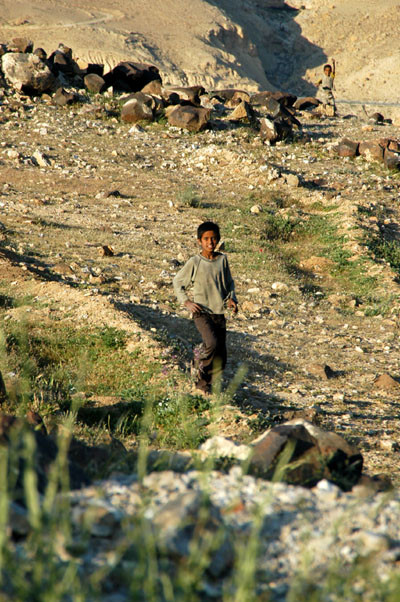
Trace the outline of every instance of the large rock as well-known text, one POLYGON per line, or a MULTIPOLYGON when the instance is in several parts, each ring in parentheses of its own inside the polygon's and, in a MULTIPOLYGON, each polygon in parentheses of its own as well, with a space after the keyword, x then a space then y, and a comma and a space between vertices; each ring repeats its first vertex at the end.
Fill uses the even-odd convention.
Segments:
POLYGON ((207 126, 211 112, 209 109, 199 108, 191 106, 184 106, 176 105, 178 106, 168 107, 166 113, 169 125, 192 131, 197 132, 203 129, 207 126))
POLYGON ((186 101, 195 105, 200 106, 200 96, 205 94, 205 90, 203 86, 177 87, 168 86, 170 87, 165 88, 165 95, 168 99, 172 93, 177 94, 180 102, 186 101))
POLYGON ((66 91, 64 88, 60 87, 53 96, 52 100, 54 105, 60 106, 64 106, 73 104, 79 101, 79 97, 77 93, 73 92, 66 91))
POLYGON ((106 85, 104 79, 99 75, 95 73, 89 73, 84 76, 84 83, 86 88, 89 92, 96 93, 100 93, 105 90, 106 85))
POLYGON ((250 95, 246 91, 235 89, 222 89, 220 90, 215 90, 210 93, 210 98, 216 98, 220 99, 224 103, 231 101, 238 103, 238 102, 243 101, 250 102, 250 95))
POLYGON ((384 153, 384 164, 387 169, 392 170, 400 170, 400 152, 397 152, 393 150, 390 150, 390 148, 385 148, 384 153))
POLYGON ((28 38, 24 37, 14 37, 7 43, 7 47, 9 52, 18 53, 32 53, 34 45, 33 41, 28 38))
POLYGON ((229 120, 234 121, 244 121, 251 122, 255 120, 255 113, 252 107, 249 103, 245 101, 241 101, 232 112, 229 117, 229 120))
POLYGON ((382 162, 384 153, 384 147, 379 141, 375 140, 370 140, 368 141, 364 141, 359 144, 359 154, 369 161, 378 161, 382 162))
POLYGON ((103 76, 107 87, 112 86, 115 91, 126 92, 136 92, 140 91, 148 84, 152 81, 162 81, 158 68, 153 65, 124 61, 126 62, 121 62, 108 73, 103 76))
POLYGON ((344 157, 356 157, 359 153, 359 143, 350 140, 344 137, 339 143, 337 151, 339 156, 344 157))
POLYGON ((251 95, 251 103, 255 105, 260 106, 268 107, 271 100, 278 102, 280 106, 285 107, 292 107, 295 102, 297 98, 295 95, 288 93, 278 91, 274 92, 270 91, 261 91, 251 95))
POLYGON ((260 120, 260 135, 263 140, 271 144, 274 144, 279 141, 287 138, 292 135, 292 126, 285 119, 280 117, 276 119, 272 119, 265 117, 260 120))
POLYGON ((306 110, 311 108, 312 109, 320 105, 320 101, 314 97, 303 97, 297 99, 293 106, 296 110, 300 110, 301 111, 306 110))
POLYGON ((260 477, 313 488, 321 479, 328 479, 346 491, 350 490, 358 481, 362 474, 363 458, 359 451, 348 443, 340 436, 335 433, 325 431, 303 419, 296 419, 284 424, 274 427, 253 442, 253 452, 249 467, 250 472, 260 477))
POLYGON ((12 85, 16 89, 30 95, 39 95, 45 92, 51 91, 56 86, 57 80, 45 63, 37 56, 33 54, 13 53, 6 53, 1 60, 3 72, 6 78, 12 85))
POLYGON ((138 98, 132 98, 125 103, 122 108, 121 113, 121 119, 126 122, 131 123, 136 123, 142 121, 153 121, 154 116, 152 108, 148 104, 145 100, 138 98))

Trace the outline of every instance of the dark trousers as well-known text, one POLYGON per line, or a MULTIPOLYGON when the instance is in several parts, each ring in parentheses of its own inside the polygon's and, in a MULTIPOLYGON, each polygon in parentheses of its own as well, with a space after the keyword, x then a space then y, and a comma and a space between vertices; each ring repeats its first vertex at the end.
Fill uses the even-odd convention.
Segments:
POLYGON ((198 378, 196 383, 196 387, 204 391, 209 391, 213 382, 220 377, 227 361, 226 338, 226 320, 224 314, 212 314, 203 313, 194 315, 194 323, 202 338, 203 343, 200 350, 199 357, 195 359, 198 366, 198 378))

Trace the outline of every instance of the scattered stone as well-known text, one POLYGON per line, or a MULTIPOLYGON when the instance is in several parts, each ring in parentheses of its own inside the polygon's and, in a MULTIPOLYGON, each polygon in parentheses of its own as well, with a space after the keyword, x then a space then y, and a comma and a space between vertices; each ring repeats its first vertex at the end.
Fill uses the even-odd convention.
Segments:
POLYGON ((179 105, 174 107, 168 107, 166 113, 169 125, 195 132, 200 131, 206 127, 208 123, 210 115, 210 109, 199 108, 190 106, 181 106, 179 105))
POLYGON ((399 389, 400 383, 388 374, 383 374, 375 379, 373 384, 373 388, 377 390, 387 390, 387 391, 399 389))
POLYGON ((100 250, 100 254, 105 257, 113 257, 114 255, 114 248, 108 245, 103 245, 100 250))
POLYGON ((381 113, 377 112, 375 112, 369 116, 369 121, 372 123, 383 123, 384 121, 384 117, 381 113))
POLYGON ((105 80, 99 75, 95 73, 88 73, 84 78, 84 82, 85 86, 89 92, 95 93, 100 93, 104 91, 106 87, 105 80))
POLYGON ((289 290, 289 288, 287 284, 280 282, 274 282, 271 286, 272 289, 276 292, 285 292, 289 290))
POLYGON ((51 165, 51 161, 47 155, 43 153, 38 149, 33 153, 32 158, 33 162, 37 164, 40 167, 50 167, 51 165))
POLYGON ((296 188, 300 186, 300 179, 297 175, 293 174, 289 174, 285 176, 285 181, 288 186, 292 188, 296 188))
POLYGON ((229 439, 219 436, 214 436, 205 441, 199 448, 205 457, 212 456, 223 458, 235 458, 240 461, 245 460, 249 457, 251 449, 248 445, 241 445, 229 439))
POLYGON ((48 91, 52 91, 56 84, 56 79, 47 66, 40 58, 33 54, 11 53, 6 53, 1 59, 3 72, 7 80, 18 90, 30 95, 41 94, 48 91))
POLYGON ((254 214, 258 214, 262 212, 262 206, 258 204, 257 204, 255 205, 254 205, 250 208, 250 212, 254 214))
POLYGON ((323 380, 327 380, 336 377, 336 373, 331 369, 329 365, 325 365, 317 363, 307 365, 307 372, 323 380))

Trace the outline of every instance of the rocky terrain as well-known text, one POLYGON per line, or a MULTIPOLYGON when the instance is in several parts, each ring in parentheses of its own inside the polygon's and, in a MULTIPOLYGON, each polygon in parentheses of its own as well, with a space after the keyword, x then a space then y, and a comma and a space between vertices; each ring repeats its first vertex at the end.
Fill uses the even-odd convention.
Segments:
POLYGON ((333 55, 338 61, 337 93, 340 99, 382 102, 399 102, 397 79, 398 46, 391 33, 398 28, 400 17, 398 0, 338 0, 330 2, 323 0, 224 0, 218 1, 192 0, 189 6, 186 0, 155 0, 150 4, 144 0, 109 2, 86 0, 76 6, 64 1, 44 0, 38 6, 22 1, 18 3, 2 0, 0 14, 0 42, 5 42, 13 35, 28 36, 49 53, 62 41, 74 49, 76 56, 88 62, 104 63, 109 69, 122 60, 154 63, 160 67, 165 82, 175 85, 203 85, 208 88, 241 87, 251 90, 276 88, 300 94, 313 93, 324 63, 333 55))
MULTIPOLYGON (((359 106, 330 117, 322 107, 295 105, 283 94, 260 101, 241 91, 235 96, 164 86, 135 98, 112 89, 89 92, 85 72, 73 70, 67 54, 52 64, 66 67, 43 93, 28 94, 6 76, 0 89, 1 318, 3 322, 0 399, 5 413, 30 416, 40 454, 40 470, 33 464, 29 436, 22 456, 27 468, 23 487, 16 478, 16 493, 7 515, 0 511, 12 554, 5 555, 4 599, 30 599, 47 588, 66 600, 80 592, 82 599, 127 600, 141 593, 142 599, 296 600, 308 595, 317 600, 396 600, 399 547, 399 349, 397 339, 399 300, 399 125, 394 112, 375 115, 359 106), (229 319, 228 352, 230 360, 221 391, 204 401, 194 396, 187 366, 197 337, 188 315, 177 304, 170 284, 176 271, 196 250, 195 227, 206 218, 220 223, 240 302, 239 316, 229 319), (254 471, 248 463, 256 435, 288 423, 335 432, 346 439, 337 474, 322 434, 311 477, 298 458, 309 458, 316 441, 303 432, 284 441, 268 471, 254 471), (41 462, 62 449, 65 431, 73 436, 70 455, 72 491, 41 462), (52 572, 31 571, 33 557, 38 567, 51 561, 52 572), (344 482, 357 457, 357 481, 344 482), (149 402, 156 419, 137 409, 149 402), (283 469, 288 462, 294 472, 289 478, 283 469), (71 371, 65 386, 64 362, 71 371)), ((1 444, 15 445, 8 420, 1 419, 1 444)), ((2 65, 16 60, 5 47, 2 65)), ((61 476, 67 472, 60 452, 61 476)))

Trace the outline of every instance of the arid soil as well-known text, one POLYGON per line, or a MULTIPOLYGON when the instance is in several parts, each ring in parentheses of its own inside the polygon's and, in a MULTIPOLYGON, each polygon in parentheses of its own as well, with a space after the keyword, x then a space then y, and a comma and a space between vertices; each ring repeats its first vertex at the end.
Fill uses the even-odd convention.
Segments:
MULTIPOLYGON (((226 249, 237 284, 241 310, 237 318, 229 321, 229 366, 226 376, 229 381, 245 361, 250 371, 221 423, 221 432, 242 440, 250 437, 249 423, 261 427, 301 409, 317 414, 321 426, 337 431, 361 447, 369 474, 387 472, 397 484, 400 476, 397 459, 400 440, 399 389, 382 390, 373 385, 376 377, 385 373, 399 377, 398 317, 399 290, 394 273, 384 261, 374 260, 363 239, 385 226, 396 240, 399 222, 399 178, 376 163, 338 158, 333 144, 345 135, 356 140, 400 135, 394 125, 367 125, 364 113, 350 118, 315 119, 306 113, 300 116, 304 130, 297 142, 266 147, 249 125, 214 125, 212 130, 193 135, 157 123, 133 130, 93 101, 62 109, 24 98, 4 103, 1 111, 0 194, 2 231, 1 276, 13 296, 31 295, 38 303, 26 318, 64 320, 76 324, 112 325, 130 332, 136 341, 160 355, 165 345, 178 346, 184 364, 197 337, 188 315, 177 307, 170 282, 179 265, 196 251, 195 228, 204 219, 213 219, 221 223, 226 249), (282 253, 275 253, 263 238, 266 216, 277 209, 282 218, 290 214, 306 221, 310 215, 330 215, 339 226, 343 248, 352 252, 354 261, 365 261, 362 278, 373 277, 370 291, 358 300, 352 287, 305 239, 290 245, 298 260, 297 269, 289 269, 282 253), (315 364, 329 364, 337 377, 325 381, 313 373, 315 364), (292 188, 278 174, 299 176, 301 186, 292 188), (38 149, 47 159, 48 165, 40 168, 31 158, 38 149), (102 245, 112 246, 115 255, 106 258, 101 252, 102 245), (156 341, 162 333, 165 343, 156 341)), ((8 319, 22 319, 23 308, 9 309, 8 319)), ((171 371, 179 360, 170 359, 171 371)))
POLYGON ((61 42, 73 48, 75 56, 91 62, 102 62, 108 68, 123 60, 151 62, 160 67, 165 83, 189 85, 200 84, 210 89, 237 86, 251 90, 276 88, 301 94, 314 92, 324 63, 333 56, 338 60, 337 95, 339 99, 396 103, 400 102, 397 70, 399 46, 395 33, 399 27, 400 13, 398 0, 338 0, 330 2, 323 0, 248 0, 244 2, 236 0, 207 1, 203 0, 155 0, 150 3, 144 0, 110 2, 86 0, 78 3, 44 0, 38 4, 1 0, 0 5, 0 43, 15 35, 30 36, 36 44, 51 52, 61 42))

